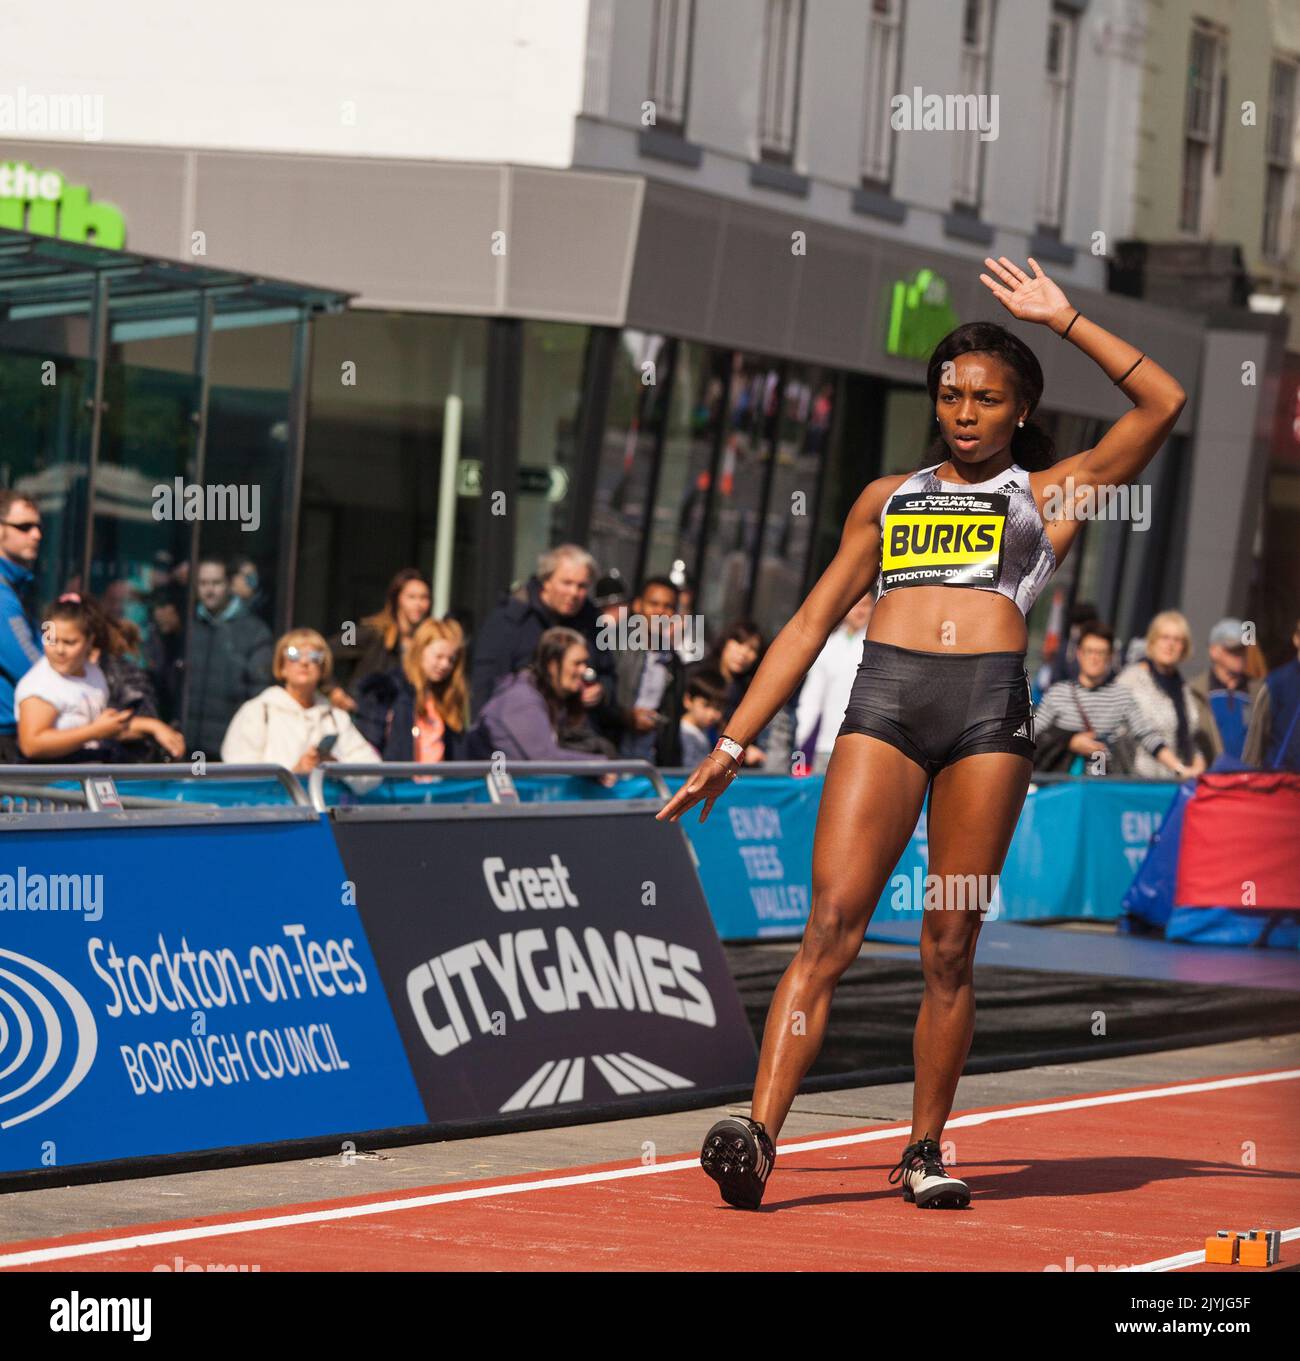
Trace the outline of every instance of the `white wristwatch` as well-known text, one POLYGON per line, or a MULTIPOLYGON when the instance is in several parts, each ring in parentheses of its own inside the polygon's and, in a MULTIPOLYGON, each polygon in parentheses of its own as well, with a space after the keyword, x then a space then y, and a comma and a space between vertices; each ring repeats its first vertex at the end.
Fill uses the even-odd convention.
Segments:
POLYGON ((739 743, 723 735, 718 740, 715 746, 715 750, 720 750, 742 764, 745 750, 739 743))

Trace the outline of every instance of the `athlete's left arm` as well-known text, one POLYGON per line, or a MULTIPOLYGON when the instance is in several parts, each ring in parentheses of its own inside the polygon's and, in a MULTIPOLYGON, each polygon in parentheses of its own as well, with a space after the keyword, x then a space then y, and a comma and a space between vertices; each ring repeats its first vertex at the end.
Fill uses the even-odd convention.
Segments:
POLYGON ((1028 260, 1036 275, 1032 278, 1003 256, 1000 264, 987 257, 985 262, 1006 287, 997 286, 986 275, 980 277, 1009 311, 1020 319, 1040 322, 1090 357, 1107 375, 1133 403, 1133 409, 1121 416, 1092 448, 1058 461, 1048 472, 1036 475, 1034 481, 1046 479, 1054 484, 1072 476, 1075 486, 1119 486, 1133 481, 1154 457, 1175 425, 1187 398, 1183 387, 1150 356, 1080 313, 1069 303, 1061 289, 1043 273, 1032 257, 1028 260))

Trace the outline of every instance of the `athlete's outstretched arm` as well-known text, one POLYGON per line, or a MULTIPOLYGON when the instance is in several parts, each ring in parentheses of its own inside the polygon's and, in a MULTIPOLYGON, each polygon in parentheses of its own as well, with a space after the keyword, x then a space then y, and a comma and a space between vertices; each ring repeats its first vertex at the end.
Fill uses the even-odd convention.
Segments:
POLYGON ((1109 428, 1094 448, 1058 461, 1050 470, 1053 482, 1069 476, 1080 486, 1116 486, 1132 482, 1149 463, 1171 432, 1185 403, 1187 394, 1178 382, 1151 357, 1082 314, 1070 325, 1076 311, 1059 287, 1043 273, 1035 260, 1028 258, 1036 277, 1032 278, 1004 256, 997 262, 986 256, 985 263, 1007 287, 1001 287, 984 274, 979 277, 1007 309, 1020 319, 1041 322, 1059 336, 1069 330, 1066 339, 1096 362, 1113 382, 1128 374, 1118 386, 1135 405, 1109 428))
POLYGON ((880 565, 880 514, 887 496, 904 480, 907 474, 885 477, 869 483, 859 496, 846 519, 837 553, 804 601, 771 643, 744 697, 727 724, 727 735, 745 747, 785 704, 824 647, 830 635, 874 581, 880 565))
MULTIPOLYGON (((875 480, 863 490, 848 515, 836 555, 800 607, 774 639, 744 697, 727 724, 727 735, 746 747, 779 710, 820 653, 832 631, 870 587, 878 571, 880 554, 880 514, 887 497, 905 480, 907 473, 875 480)), ((703 801, 700 821, 706 821, 713 804, 734 777, 725 763, 707 755, 656 816, 660 820, 675 820, 697 803, 703 801)))

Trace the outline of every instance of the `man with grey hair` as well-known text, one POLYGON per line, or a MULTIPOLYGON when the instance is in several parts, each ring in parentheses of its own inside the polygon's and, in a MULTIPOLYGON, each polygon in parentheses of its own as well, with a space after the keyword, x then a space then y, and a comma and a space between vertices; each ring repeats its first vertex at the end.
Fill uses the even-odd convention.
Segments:
POLYGON ((472 646, 471 681, 471 711, 475 719, 499 683, 532 660, 540 636, 549 628, 562 625, 577 630, 587 641, 596 680, 586 685, 581 695, 594 724, 603 731, 618 727, 614 711, 615 685, 615 651, 598 646, 599 611, 590 597, 596 577, 596 560, 578 544, 565 543, 540 553, 536 573, 505 596, 483 623, 472 646))
POLYGON ((1241 759, 1250 719, 1252 703, 1263 682, 1246 675, 1245 627, 1239 618, 1223 618, 1210 630, 1208 650, 1210 667, 1188 682, 1201 715, 1200 730, 1205 736, 1207 765, 1225 752, 1236 761, 1241 759))

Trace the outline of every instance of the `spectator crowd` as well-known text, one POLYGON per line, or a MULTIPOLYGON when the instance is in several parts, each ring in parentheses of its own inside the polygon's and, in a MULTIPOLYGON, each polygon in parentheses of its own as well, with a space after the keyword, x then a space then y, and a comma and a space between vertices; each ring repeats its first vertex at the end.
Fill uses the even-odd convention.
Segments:
MULTIPOLYGON (((414 567, 396 573, 377 612, 327 639, 314 629, 294 628, 277 640, 262 617, 258 569, 252 559, 205 556, 197 563, 186 659, 187 580, 173 572, 147 597, 148 630, 127 618, 118 599, 65 591, 37 619, 30 597, 43 534, 39 508, 16 491, 0 491, 0 762, 158 761, 193 757, 242 763, 275 762, 303 775, 323 762, 440 761, 487 759, 566 761, 638 758, 666 767, 693 767, 709 752, 747 691, 769 641, 752 619, 731 619, 707 646, 693 612, 693 591, 664 576, 648 576, 630 596, 619 577, 598 578, 595 559, 578 544, 564 544, 541 553, 535 574, 505 596, 471 640, 455 617, 433 618, 430 582, 414 567)), ((1089 776, 1130 775, 1185 779, 1218 764, 1300 770, 1300 619, 1291 640, 1296 654, 1270 673, 1241 620, 1222 619, 1209 631, 1206 667, 1186 677, 1195 649, 1187 619, 1163 610, 1117 663, 1115 634, 1083 603, 1048 668, 1050 681, 1035 706, 1036 768, 1089 776)), ((782 772, 824 771, 844 714, 872 610, 871 594, 856 603, 831 636, 794 696, 745 751, 746 766, 782 772)))

